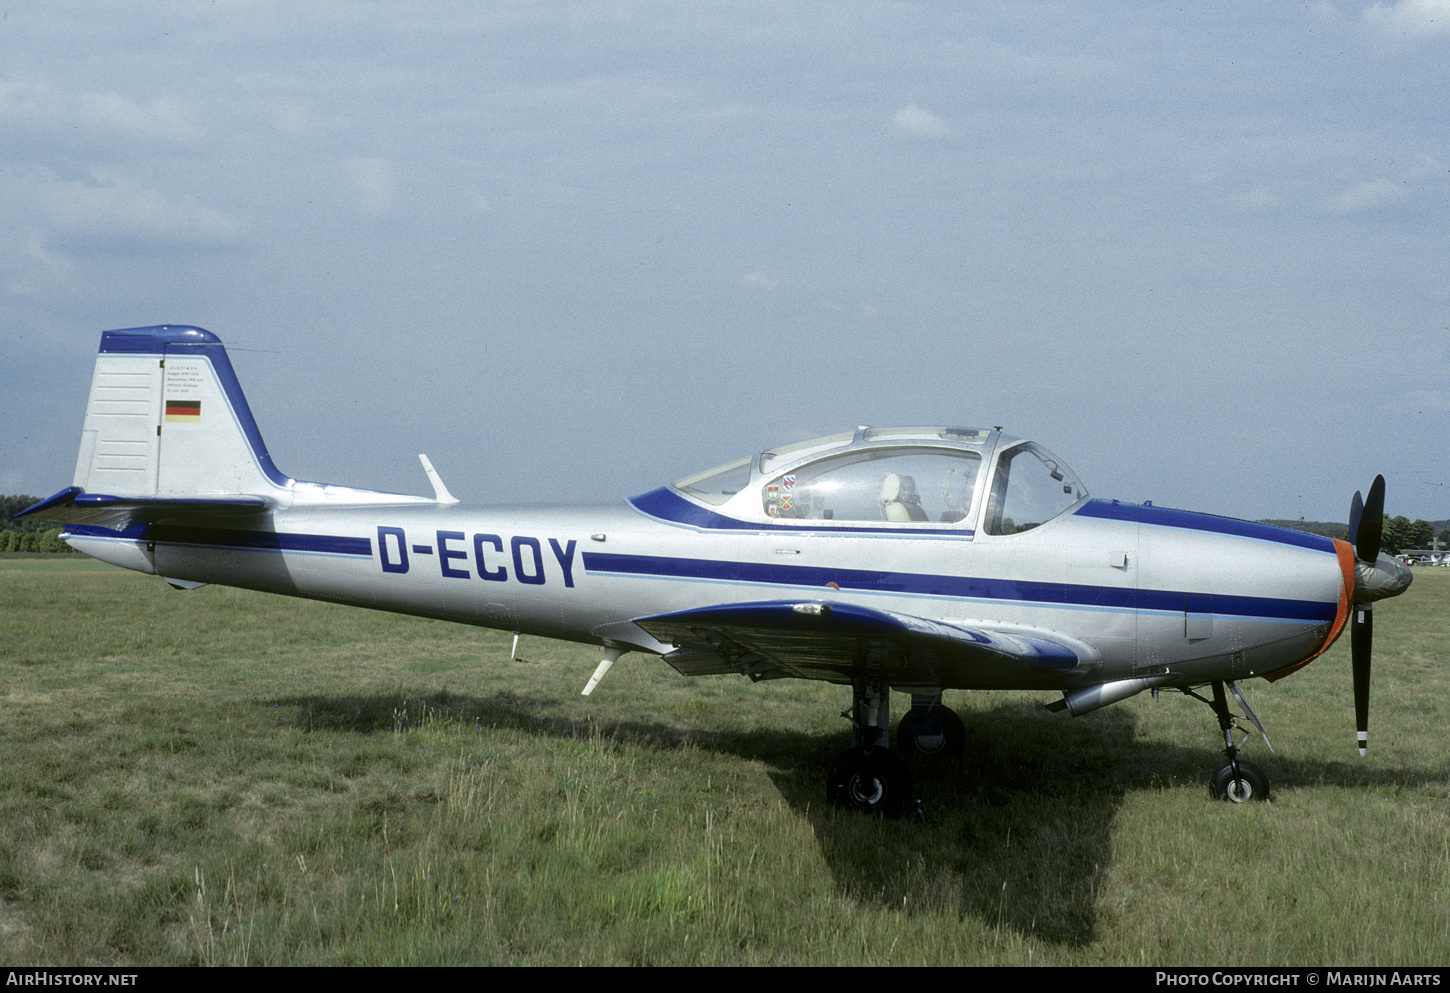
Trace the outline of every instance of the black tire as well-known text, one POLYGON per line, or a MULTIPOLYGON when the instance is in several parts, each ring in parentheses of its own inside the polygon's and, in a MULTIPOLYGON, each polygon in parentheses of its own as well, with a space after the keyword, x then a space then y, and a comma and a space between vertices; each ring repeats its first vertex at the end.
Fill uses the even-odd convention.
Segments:
POLYGON ((867 749, 857 747, 842 753, 834 764, 827 782, 827 798, 837 808, 858 810, 891 818, 901 817, 913 802, 913 786, 910 773, 902 759, 893 752, 882 748, 867 749))
POLYGON ((960 717, 948 707, 939 706, 932 708, 910 708, 897 726, 896 749, 906 760, 952 758, 964 754, 966 742, 966 729, 960 717), (930 733, 933 719, 939 722, 936 733, 930 733))
POLYGON ((1238 761, 1238 775, 1235 776, 1233 764, 1226 764, 1215 773, 1212 786, 1214 797, 1225 802, 1238 803, 1268 800, 1269 786, 1267 777, 1260 768, 1250 762, 1238 761))

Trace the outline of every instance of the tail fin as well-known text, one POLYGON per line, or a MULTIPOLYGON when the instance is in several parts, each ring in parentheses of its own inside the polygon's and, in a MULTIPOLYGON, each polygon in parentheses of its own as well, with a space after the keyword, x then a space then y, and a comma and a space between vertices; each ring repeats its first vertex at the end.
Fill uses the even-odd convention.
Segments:
POLYGON ((167 325, 108 331, 101 336, 73 484, 84 491, 128 497, 233 495, 238 494, 271 495, 288 489, 293 482, 274 467, 219 337, 197 327, 167 325))
POLYGON ((94 373, 73 485, 15 516, 119 533, 161 521, 199 526, 217 524, 219 520, 302 506, 361 506, 458 502, 437 481, 435 499, 294 480, 279 472, 270 458, 220 339, 197 327, 165 325, 103 332, 94 373))

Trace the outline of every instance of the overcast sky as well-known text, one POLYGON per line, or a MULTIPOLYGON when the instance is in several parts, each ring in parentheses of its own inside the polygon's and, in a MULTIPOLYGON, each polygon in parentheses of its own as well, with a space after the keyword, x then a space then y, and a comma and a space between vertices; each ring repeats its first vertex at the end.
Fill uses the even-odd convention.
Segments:
POLYGON ((1450 0, 1224 3, 557 2, 0 2, 0 492, 48 495, 70 484, 96 346, 104 329, 168 323, 201 325, 224 339, 278 467, 297 478, 431 494, 415 455, 426 451, 453 492, 467 502, 612 502, 743 454, 861 424, 1001 425, 1056 452, 1096 495, 1245 517, 1346 518, 1351 494, 1385 472, 1389 514, 1450 519, 1450 0))

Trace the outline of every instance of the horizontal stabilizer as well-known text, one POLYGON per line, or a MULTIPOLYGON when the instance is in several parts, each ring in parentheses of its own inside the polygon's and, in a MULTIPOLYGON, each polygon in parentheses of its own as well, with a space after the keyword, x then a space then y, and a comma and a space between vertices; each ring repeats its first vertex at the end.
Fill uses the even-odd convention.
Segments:
POLYGON ((737 671, 758 679, 786 676, 837 679, 863 673, 886 674, 895 684, 963 688, 1030 685, 1038 680, 1045 687, 1062 685, 1064 675, 1078 666, 1098 661, 1097 651, 1055 633, 1003 629, 928 619, 850 604, 789 601, 766 601, 721 605, 636 619, 635 623, 659 641, 677 646, 665 659, 692 672, 737 671))
POLYGON ((98 527, 120 532, 139 525, 185 518, 189 520, 225 518, 260 513, 268 508, 266 500, 259 496, 241 495, 222 497, 145 497, 90 494, 73 485, 13 516, 37 522, 50 522, 66 525, 98 527))

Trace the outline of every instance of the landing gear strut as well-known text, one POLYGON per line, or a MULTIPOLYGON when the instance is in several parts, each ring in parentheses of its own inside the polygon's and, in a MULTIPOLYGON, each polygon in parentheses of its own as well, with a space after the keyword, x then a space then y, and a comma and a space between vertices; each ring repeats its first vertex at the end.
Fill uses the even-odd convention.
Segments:
MULTIPOLYGON (((1215 681, 1211 684, 1213 692, 1213 701, 1207 701, 1217 717, 1224 737, 1227 762, 1214 773, 1211 789, 1215 798, 1234 803, 1267 800, 1269 793, 1269 780, 1260 768, 1250 762, 1239 760, 1233 732, 1238 728, 1228 707, 1223 681, 1215 681)), ((1228 683, 1230 688, 1262 735, 1263 728, 1234 683, 1228 683)))
POLYGON ((852 747, 837 757, 827 781, 827 798, 836 807, 860 810, 886 817, 900 817, 914 802, 912 778, 902 759, 889 749, 889 687, 883 680, 860 680, 853 683, 853 707, 845 714, 852 722, 852 747))

